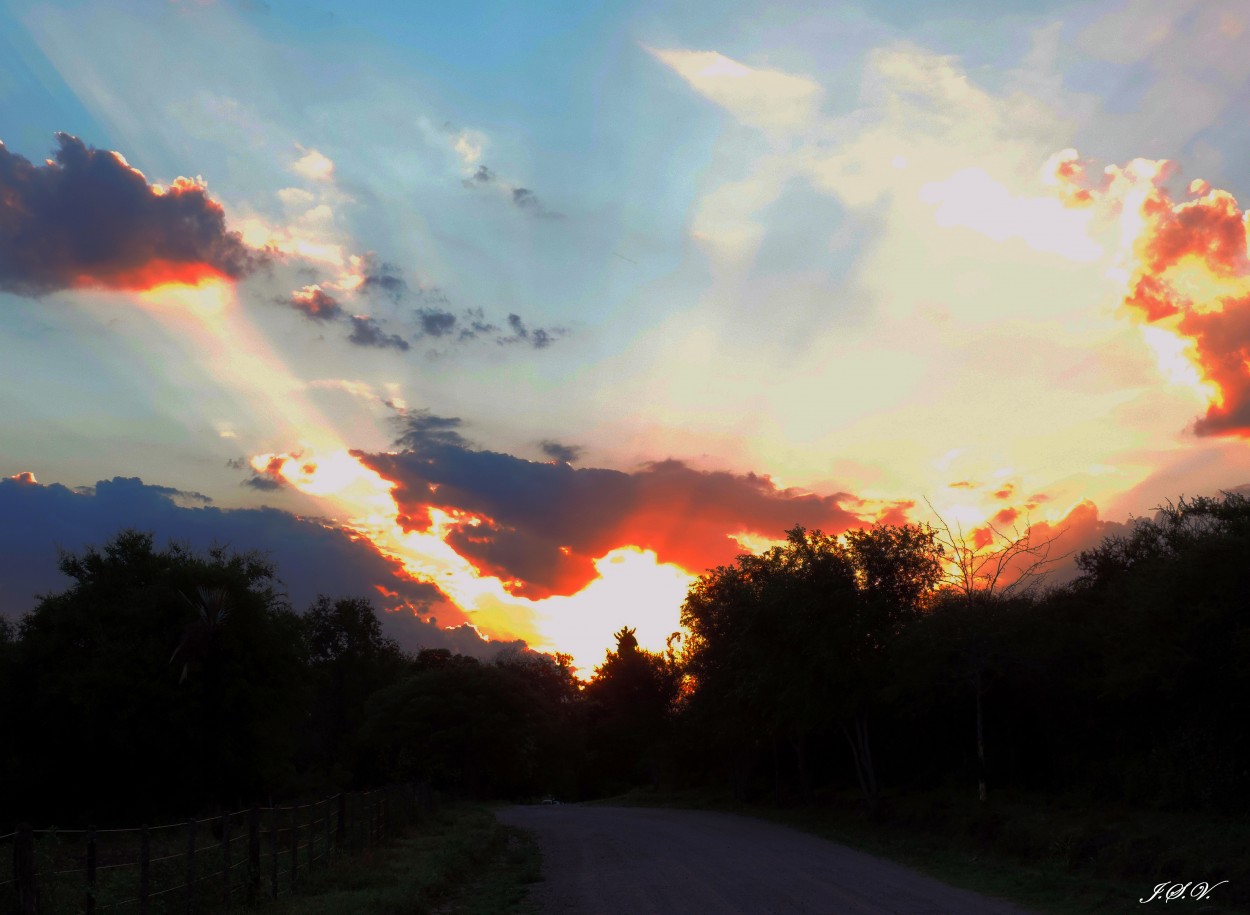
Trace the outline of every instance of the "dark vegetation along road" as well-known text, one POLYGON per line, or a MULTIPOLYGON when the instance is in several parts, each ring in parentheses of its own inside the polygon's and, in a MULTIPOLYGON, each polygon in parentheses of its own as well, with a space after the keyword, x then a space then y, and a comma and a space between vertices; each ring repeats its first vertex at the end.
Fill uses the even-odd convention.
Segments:
POLYGON ((543 853, 543 882, 534 886, 531 897, 542 913, 584 913, 588 915, 687 915, 691 913, 845 913, 851 915, 1024 915, 1021 908, 947 885, 902 866, 779 825, 725 813, 702 811, 570 805, 508 808, 497 811, 499 821, 532 832, 543 853))

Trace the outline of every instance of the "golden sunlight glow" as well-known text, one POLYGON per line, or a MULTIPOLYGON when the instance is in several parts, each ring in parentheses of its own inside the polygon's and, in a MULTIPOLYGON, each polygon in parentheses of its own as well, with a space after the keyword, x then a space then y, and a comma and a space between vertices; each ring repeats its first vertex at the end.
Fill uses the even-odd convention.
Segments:
POLYGON ((1075 262, 1091 262, 1103 257, 1103 248, 1091 237, 1090 226, 1094 215, 1086 210, 1065 207, 1062 202, 1050 197, 1019 197, 981 168, 964 168, 943 181, 926 183, 920 190, 921 200, 936 207, 935 218, 938 225, 945 227, 967 227, 1001 242, 1017 238, 1033 250, 1058 254, 1075 262))
POLYGON ((1175 292, 1192 303, 1191 310, 1197 313, 1219 312, 1223 310, 1222 300, 1226 297, 1241 297, 1250 293, 1250 275, 1235 276, 1219 275, 1211 271, 1201 257, 1189 253, 1161 275, 1175 292))
POLYGON ((1143 339, 1155 354, 1160 372, 1173 384, 1194 390, 1204 402, 1221 399, 1218 387, 1204 380, 1196 363, 1195 346, 1193 341, 1176 333, 1161 322, 1151 325, 1143 325, 1140 329, 1143 339))
POLYGON ((730 535, 730 536, 744 552, 754 553, 758 554, 782 543, 782 540, 770 539, 748 531, 744 531, 730 535))
POLYGON ((558 650, 571 654, 582 678, 588 677, 603 660, 605 649, 614 645, 613 633, 624 626, 635 627, 639 644, 649 651, 663 651, 670 636, 679 630, 679 610, 696 576, 673 564, 659 562, 654 551, 623 546, 594 561, 598 577, 576 594, 529 602, 537 631, 535 646, 547 650, 558 650))
POLYGON ((650 650, 663 650, 670 635, 678 629, 679 609, 695 576, 673 564, 659 562, 655 552, 628 546, 613 550, 594 561, 597 578, 576 594, 533 600, 510 594, 500 579, 481 573, 443 541, 453 527, 481 522, 473 516, 430 509, 428 531, 403 531, 389 483, 344 449, 325 453, 260 454, 249 459, 254 471, 276 477, 308 495, 327 500, 338 513, 348 515, 347 527, 370 540, 381 553, 399 562, 413 578, 435 582, 484 635, 499 639, 523 638, 536 649, 568 652, 585 677, 602 661, 604 650, 613 644, 612 633, 624 626, 636 627, 640 645, 650 650))
POLYGON ((222 326, 227 312, 235 302, 232 284, 225 280, 210 277, 197 284, 173 283, 160 284, 138 293, 139 299, 147 305, 158 309, 175 311, 219 330, 222 326))

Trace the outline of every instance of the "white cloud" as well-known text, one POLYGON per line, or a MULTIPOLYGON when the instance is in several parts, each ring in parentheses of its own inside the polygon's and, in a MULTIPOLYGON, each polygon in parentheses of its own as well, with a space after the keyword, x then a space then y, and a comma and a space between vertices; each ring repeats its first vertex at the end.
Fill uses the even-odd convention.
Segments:
POLYGON ((302 156, 293 163, 291 167, 292 171, 310 180, 317 181, 330 181, 334 175, 334 162, 316 149, 305 150, 301 147, 302 156))
POLYGON ((814 81, 777 70, 751 67, 716 52, 675 49, 665 50, 647 48, 649 52, 676 72, 698 92, 722 107, 744 124, 771 130, 790 130, 804 127, 817 112, 823 97, 823 89, 814 81))

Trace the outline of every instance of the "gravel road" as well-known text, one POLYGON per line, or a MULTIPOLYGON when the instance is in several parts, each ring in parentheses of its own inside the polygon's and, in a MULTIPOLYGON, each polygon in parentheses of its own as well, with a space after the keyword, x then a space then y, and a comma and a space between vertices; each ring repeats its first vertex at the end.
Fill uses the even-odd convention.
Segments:
POLYGON ((585 913, 589 915, 714 915, 811 912, 862 915, 1025 915, 1024 910, 1003 902, 952 887, 907 868, 792 829, 759 820, 716 812, 660 809, 559 805, 505 808, 496 812, 499 821, 534 834, 543 852, 543 881, 530 891, 544 913, 585 913))

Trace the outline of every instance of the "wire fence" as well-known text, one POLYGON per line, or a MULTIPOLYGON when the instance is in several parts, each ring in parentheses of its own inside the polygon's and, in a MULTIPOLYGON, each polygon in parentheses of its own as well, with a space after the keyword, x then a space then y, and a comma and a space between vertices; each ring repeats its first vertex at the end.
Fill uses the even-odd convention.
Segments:
POLYGON ((116 913, 143 915, 202 915, 239 909, 296 892, 302 880, 341 853, 364 850, 409 825, 433 808, 433 797, 428 784, 400 784, 365 792, 344 792, 301 805, 257 807, 167 825, 124 828, 32 829, 26 824, 0 837, 0 912, 4 915, 66 915, 116 913))

